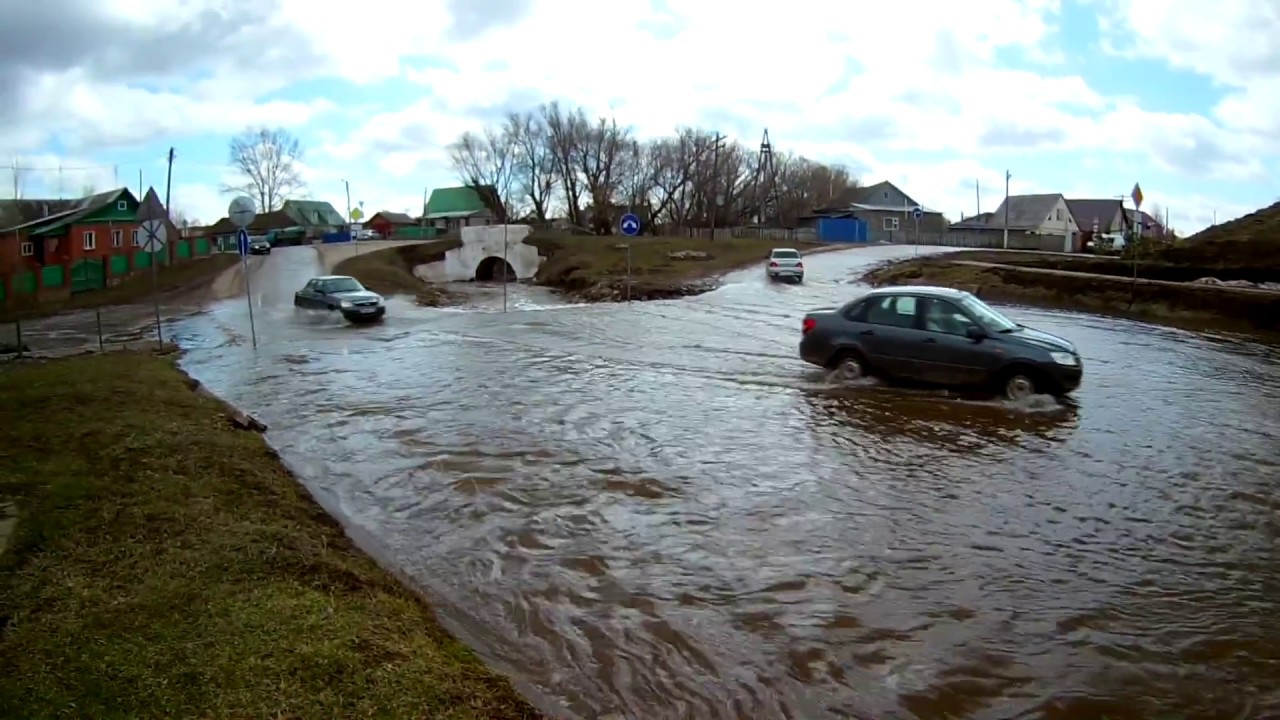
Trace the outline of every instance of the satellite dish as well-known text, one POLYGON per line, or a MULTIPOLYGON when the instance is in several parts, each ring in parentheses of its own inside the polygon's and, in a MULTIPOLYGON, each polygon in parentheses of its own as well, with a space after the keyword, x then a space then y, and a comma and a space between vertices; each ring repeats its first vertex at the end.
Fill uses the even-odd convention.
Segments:
POLYGON ((160 220, 147 220, 142 223, 139 229, 142 237, 142 246, 144 250, 149 253, 154 253, 163 250, 167 241, 167 230, 165 222, 160 220))

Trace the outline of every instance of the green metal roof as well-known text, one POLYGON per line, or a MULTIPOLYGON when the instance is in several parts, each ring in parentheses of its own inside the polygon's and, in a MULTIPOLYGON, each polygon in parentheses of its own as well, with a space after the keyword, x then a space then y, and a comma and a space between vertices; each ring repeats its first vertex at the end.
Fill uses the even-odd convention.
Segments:
POLYGON ((450 217, 463 217, 484 211, 486 207, 479 194, 472 187, 462 186, 461 187, 439 188, 433 190, 430 196, 424 213, 428 219, 450 217))
POLYGON ((429 213, 425 216, 427 220, 437 219, 458 218, 471 217, 483 211, 481 210, 462 210, 464 211, 440 212, 435 212, 429 213))
POLYGON ((132 219, 132 212, 137 202, 132 193, 125 187, 85 197, 75 202, 75 206, 71 209, 43 219, 25 224, 23 228, 30 228, 29 234, 33 236, 55 234, 63 231, 70 225, 104 208, 113 206, 116 201, 122 199, 130 202, 129 218, 132 219))
POLYGON ((340 226, 345 224, 342 215, 336 211, 330 203, 321 201, 286 200, 281 209, 285 212, 297 223, 304 226, 340 226))

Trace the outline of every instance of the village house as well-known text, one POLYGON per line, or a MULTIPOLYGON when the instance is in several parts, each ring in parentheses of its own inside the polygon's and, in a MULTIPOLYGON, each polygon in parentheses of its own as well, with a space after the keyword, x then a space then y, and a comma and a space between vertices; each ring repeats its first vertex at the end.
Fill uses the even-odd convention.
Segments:
MULTIPOLYGON (((487 206, 476 188, 461 186, 459 187, 439 188, 432 190, 424 210, 424 218, 428 227, 442 233, 457 232, 461 227, 490 225, 497 223, 497 218, 492 209, 487 206)), ((495 192, 492 187, 489 192, 495 192)))
MULTIPOLYGON (((0 219, 5 224, 0 229, 0 300, 6 301, 16 296, 56 294, 98 289, 138 269, 149 267, 152 262, 166 263, 209 252, 207 241, 184 239, 171 222, 167 229, 168 243, 163 251, 152 253, 144 251, 138 217, 141 203, 128 188, 120 188, 74 200, 20 200, 0 201, 0 219)), ((164 210, 152 189, 143 200, 161 215, 164 210)))
POLYGON ((388 211, 380 211, 368 219, 364 224, 365 228, 375 231, 381 238, 390 238, 394 236, 397 230, 414 227, 419 224, 407 214, 388 211))
POLYGON ((825 238, 829 240, 852 240, 860 242, 913 242, 917 233, 926 238, 938 237, 947 231, 948 221, 941 212, 927 208, 889 181, 883 181, 872 185, 847 189, 825 207, 815 209, 812 214, 800 218, 799 227, 818 230, 818 240, 823 240, 824 229, 837 227, 830 220, 857 220, 861 225, 856 238, 825 238), (914 217, 915 208, 921 209, 921 218, 917 221, 914 217))
POLYGON ((948 244, 972 247, 1003 247, 1006 227, 1008 229, 1008 249, 1078 252, 1080 248, 1079 227, 1063 195, 1058 193, 1008 196, 995 211, 965 219, 951 225, 948 231, 948 244))

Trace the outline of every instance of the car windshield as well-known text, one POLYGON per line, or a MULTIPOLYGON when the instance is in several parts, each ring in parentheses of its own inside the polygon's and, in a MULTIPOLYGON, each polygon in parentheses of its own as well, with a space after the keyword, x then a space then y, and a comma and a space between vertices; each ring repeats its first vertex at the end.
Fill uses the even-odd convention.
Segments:
POLYGON ((1009 319, 973 295, 966 294, 959 302, 973 317, 990 330, 1002 333, 1011 332, 1019 327, 1018 324, 1009 319))
POLYGON ((775 250, 772 254, 773 258, 790 259, 795 259, 800 257, 799 252, 794 250, 775 250))
POLYGON ((353 278, 338 278, 324 281, 321 282, 320 287, 321 292, 328 293, 338 293, 345 292, 360 291, 364 289, 360 283, 353 278))

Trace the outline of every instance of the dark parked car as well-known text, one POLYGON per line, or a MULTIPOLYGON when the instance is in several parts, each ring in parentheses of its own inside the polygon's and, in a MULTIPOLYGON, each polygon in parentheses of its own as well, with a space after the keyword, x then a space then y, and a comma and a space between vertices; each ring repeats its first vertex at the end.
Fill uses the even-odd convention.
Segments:
POLYGON ((252 255, 269 255, 272 248, 270 242, 265 238, 251 238, 249 245, 249 253, 252 255))
POLYGON ((1082 363, 1074 345, 1065 339, 1015 323, 968 292, 945 288, 907 286, 879 288, 841 307, 817 309, 804 315, 799 350, 803 360, 838 372, 844 379, 872 376, 951 387, 990 389, 1011 400, 1035 394, 1065 395, 1078 388, 1082 378, 1082 363))
POLYGON ((354 278, 347 276, 323 276, 311 279, 301 290, 295 293, 294 306, 301 308, 340 311, 346 319, 353 322, 372 321, 384 317, 386 309, 382 296, 366 289, 354 278))

